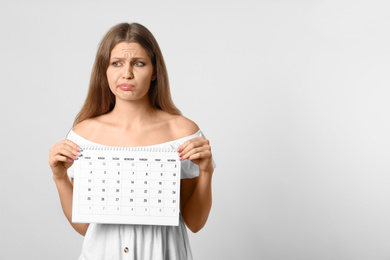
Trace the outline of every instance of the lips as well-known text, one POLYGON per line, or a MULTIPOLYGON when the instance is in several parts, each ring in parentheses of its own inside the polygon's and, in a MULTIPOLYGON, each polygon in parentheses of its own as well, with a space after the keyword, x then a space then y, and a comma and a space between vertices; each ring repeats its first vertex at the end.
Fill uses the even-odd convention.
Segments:
POLYGON ((130 84, 122 83, 124 84, 120 84, 118 87, 122 90, 125 91, 129 91, 135 88, 135 86, 130 84))

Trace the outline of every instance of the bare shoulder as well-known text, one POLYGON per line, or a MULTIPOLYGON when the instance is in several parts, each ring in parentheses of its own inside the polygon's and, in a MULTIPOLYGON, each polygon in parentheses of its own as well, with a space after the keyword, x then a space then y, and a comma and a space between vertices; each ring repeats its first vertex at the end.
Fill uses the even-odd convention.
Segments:
POLYGON ((83 121, 74 126, 72 130, 77 134, 83 137, 87 138, 91 136, 94 132, 99 130, 101 127, 101 123, 99 119, 97 118, 91 118, 83 121))
POLYGON ((172 132, 175 137, 175 139, 179 139, 187 136, 192 135, 199 131, 199 128, 197 124, 191 120, 183 116, 177 116, 173 117, 170 123, 170 127, 172 132))

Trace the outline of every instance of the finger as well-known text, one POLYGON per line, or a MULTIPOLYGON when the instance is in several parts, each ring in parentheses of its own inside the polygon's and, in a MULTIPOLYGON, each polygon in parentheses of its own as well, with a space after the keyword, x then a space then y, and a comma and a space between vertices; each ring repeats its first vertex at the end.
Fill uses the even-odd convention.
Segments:
POLYGON ((70 162, 74 161, 65 156, 61 155, 56 155, 52 157, 51 157, 49 161, 49 164, 54 167, 56 167, 57 166, 59 162, 70 162))
POLYGON ((54 146, 50 151, 50 156, 62 155, 66 156, 70 159, 76 159, 80 154, 81 153, 76 150, 74 150, 73 146, 72 146, 65 142, 60 142, 54 146))
POLYGON ((73 160, 65 156, 61 155, 57 155, 56 157, 56 161, 61 162, 72 162, 73 160))
POLYGON ((193 154, 196 153, 204 151, 211 151, 211 149, 210 145, 206 143, 202 146, 198 147, 195 147, 190 150, 185 149, 183 152, 179 153, 179 157, 186 159, 193 154))
POLYGON ((179 153, 183 154, 183 155, 189 151, 190 150, 195 148, 196 147, 200 147, 204 145, 209 143, 209 141, 203 137, 199 137, 197 138, 191 139, 186 142, 181 146, 179 148, 179 153))
POLYGON ((189 145, 193 142, 200 139, 202 137, 196 137, 198 138, 194 138, 186 141, 186 142, 179 146, 177 150, 180 152, 181 152, 189 145))
POLYGON ((49 157, 49 164, 54 167, 58 165, 58 162, 73 162, 74 159, 75 161, 75 156, 73 154, 66 151, 65 153, 61 153, 53 154, 49 157))
POLYGON ((69 151, 68 149, 62 149, 56 154, 59 155, 64 156, 72 160, 74 160, 78 158, 79 154, 75 153, 73 149, 73 151, 69 151))
POLYGON ((183 152, 180 157, 182 161, 183 160, 188 159, 189 157, 197 153, 199 153, 205 150, 203 147, 197 147, 199 148, 194 148, 185 153, 183 152))
POLYGON ((203 159, 211 158, 211 151, 207 150, 207 151, 200 152, 192 154, 188 159, 192 161, 192 160, 203 159))
POLYGON ((64 143, 71 147, 75 150, 77 151, 81 151, 81 149, 77 144, 70 140, 66 139, 65 141, 64 139, 64 143))
POLYGON ((184 151, 178 155, 182 158, 185 159, 189 158, 193 154, 205 151, 211 151, 211 149, 210 145, 206 144, 202 145, 204 146, 196 147, 186 152, 184 151))
POLYGON ((57 154, 65 154, 69 156, 69 153, 73 154, 73 156, 70 156, 71 157, 77 156, 76 157, 76 158, 81 154, 77 147, 79 147, 73 143, 64 142, 60 142, 62 143, 59 143, 57 149, 54 153, 57 154))

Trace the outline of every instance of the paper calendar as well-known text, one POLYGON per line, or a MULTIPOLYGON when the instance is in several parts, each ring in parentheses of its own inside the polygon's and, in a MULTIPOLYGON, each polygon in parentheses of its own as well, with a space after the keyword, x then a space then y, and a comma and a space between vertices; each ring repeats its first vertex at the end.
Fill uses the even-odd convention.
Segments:
POLYGON ((72 221, 80 223, 108 223, 154 225, 178 225, 179 221, 180 179, 180 169, 181 165, 177 151, 165 148, 141 147, 107 147, 85 146, 82 149, 82 155, 74 163, 75 172, 74 176, 73 199, 72 221))

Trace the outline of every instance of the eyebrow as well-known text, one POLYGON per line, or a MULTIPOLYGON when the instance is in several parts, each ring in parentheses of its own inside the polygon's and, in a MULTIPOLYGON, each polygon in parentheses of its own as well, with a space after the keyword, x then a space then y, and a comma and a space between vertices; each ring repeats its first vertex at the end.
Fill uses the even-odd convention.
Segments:
MULTIPOLYGON (((124 57, 114 57, 110 58, 110 60, 122 60, 126 58, 124 57)), ((136 60, 142 60, 140 59, 145 60, 145 58, 141 57, 133 57, 130 59, 134 60, 138 59, 136 60)))

